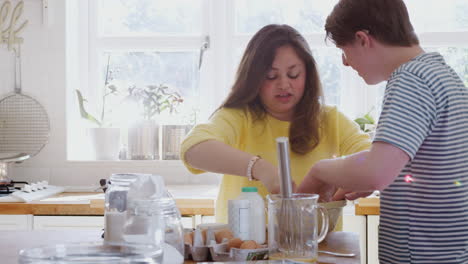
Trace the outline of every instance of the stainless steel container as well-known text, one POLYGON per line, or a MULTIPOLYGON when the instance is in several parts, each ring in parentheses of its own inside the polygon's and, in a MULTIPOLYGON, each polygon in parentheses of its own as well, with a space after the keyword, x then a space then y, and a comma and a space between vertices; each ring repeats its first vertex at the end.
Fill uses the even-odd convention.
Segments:
POLYGON ((191 125, 163 125, 163 139, 162 144, 163 160, 175 160, 180 159, 180 145, 185 135, 189 132, 192 127, 191 125))
POLYGON ((133 126, 129 128, 128 135, 128 158, 134 160, 156 160, 160 159, 159 150, 159 125, 153 120, 144 120, 146 121, 139 122, 133 126))

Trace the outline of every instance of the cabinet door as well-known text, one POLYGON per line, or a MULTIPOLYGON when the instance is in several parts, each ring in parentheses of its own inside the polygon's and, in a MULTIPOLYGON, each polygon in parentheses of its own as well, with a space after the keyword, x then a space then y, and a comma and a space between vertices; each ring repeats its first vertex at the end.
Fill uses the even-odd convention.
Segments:
POLYGON ((63 230, 72 229, 76 230, 79 229, 83 229, 102 230, 104 227, 104 216, 34 216, 34 224, 33 226, 34 230, 63 230))
POLYGON ((378 257, 378 238, 379 220, 379 216, 377 215, 368 215, 367 218, 367 228, 368 226, 367 236, 368 246, 367 244, 368 250, 368 263, 377 264, 379 264, 378 257))
POLYGON ((371 263, 372 262, 367 262, 367 235, 366 216, 360 215, 353 215, 344 213, 343 216, 343 231, 350 232, 358 233, 359 235, 360 252, 361 264, 371 263))
POLYGON ((0 230, 32 230, 33 215, 0 215, 0 230))
POLYGON ((182 217, 181 219, 183 227, 189 229, 194 228, 194 218, 192 217, 182 217))

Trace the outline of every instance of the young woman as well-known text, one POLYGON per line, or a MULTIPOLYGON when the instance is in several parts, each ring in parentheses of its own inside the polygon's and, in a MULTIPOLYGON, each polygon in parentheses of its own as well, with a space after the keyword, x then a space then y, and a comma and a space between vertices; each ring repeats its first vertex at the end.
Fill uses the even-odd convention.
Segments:
MULTIPOLYGON (((183 141, 181 148, 181 156, 188 169, 195 174, 207 171, 225 174, 222 181, 216 205, 216 218, 218 222, 227 222, 227 200, 236 198, 241 193, 241 187, 252 186, 257 187, 261 195, 279 191, 279 178, 277 166, 276 137, 289 137, 291 152, 291 175, 294 182, 300 183, 312 165, 322 159, 346 155, 370 148, 370 138, 360 131, 358 126, 335 108, 324 105, 322 91, 316 64, 307 42, 296 30, 287 25, 268 25, 256 33, 248 44, 239 66, 235 80, 230 93, 224 102, 211 117, 209 123, 197 125, 183 141)), ((329 195, 333 195, 334 189, 329 195)))

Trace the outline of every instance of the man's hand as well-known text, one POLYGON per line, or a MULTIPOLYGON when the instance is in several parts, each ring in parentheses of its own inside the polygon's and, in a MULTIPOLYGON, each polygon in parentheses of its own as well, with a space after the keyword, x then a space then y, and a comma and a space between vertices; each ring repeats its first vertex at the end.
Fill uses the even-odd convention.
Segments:
POLYGON ((365 197, 373 193, 372 191, 368 192, 355 192, 350 190, 346 190, 326 183, 318 179, 316 176, 318 172, 316 165, 313 166, 305 177, 303 181, 297 189, 297 192, 302 193, 314 193, 319 194, 319 202, 327 202, 347 199, 348 200, 354 200, 361 197, 365 197))
POLYGON ((364 192, 355 192, 346 190, 339 188, 333 196, 332 200, 334 201, 341 200, 345 200, 343 199, 350 200, 354 200, 362 197, 366 197, 373 193, 372 191, 364 192))
POLYGON ((312 193, 319 194, 319 202, 327 202, 331 201, 337 191, 337 187, 326 183, 322 181, 315 177, 316 171, 313 166, 297 189, 297 193, 312 193))

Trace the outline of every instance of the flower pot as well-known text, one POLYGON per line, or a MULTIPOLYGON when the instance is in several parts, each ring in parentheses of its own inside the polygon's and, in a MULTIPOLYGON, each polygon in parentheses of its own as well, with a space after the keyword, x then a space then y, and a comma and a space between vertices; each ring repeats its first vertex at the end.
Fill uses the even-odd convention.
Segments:
POLYGON ((93 149, 94 156, 96 160, 119 160, 120 142, 120 128, 89 128, 88 131, 90 137, 91 145, 93 149))
POLYGON ((146 120, 145 121, 141 121, 129 128, 128 133, 128 158, 134 160, 152 160, 159 159, 159 127, 155 120, 146 120))

